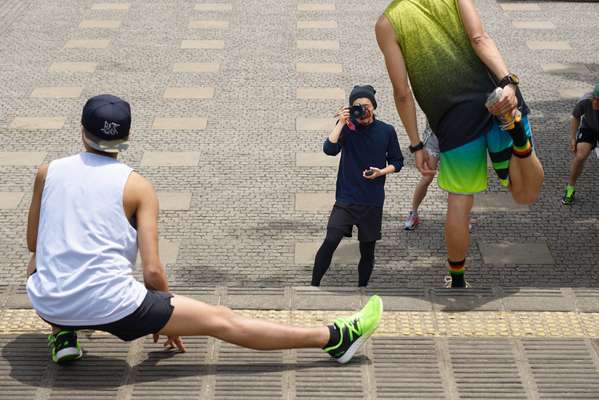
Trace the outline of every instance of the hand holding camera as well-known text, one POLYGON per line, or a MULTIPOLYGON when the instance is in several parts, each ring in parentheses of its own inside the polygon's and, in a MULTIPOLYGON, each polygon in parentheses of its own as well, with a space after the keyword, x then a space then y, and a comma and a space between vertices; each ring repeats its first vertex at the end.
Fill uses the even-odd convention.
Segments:
POLYGON ((384 175, 381 170, 381 169, 374 167, 370 167, 370 168, 363 171, 363 176, 364 178, 372 180, 384 175))

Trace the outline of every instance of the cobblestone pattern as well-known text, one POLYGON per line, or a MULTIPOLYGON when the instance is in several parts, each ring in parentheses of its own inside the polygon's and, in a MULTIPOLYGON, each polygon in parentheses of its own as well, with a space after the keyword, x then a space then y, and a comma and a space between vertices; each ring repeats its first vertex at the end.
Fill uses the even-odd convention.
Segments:
MULTIPOLYGON (((379 117, 397 127, 403 149, 407 149, 407 139, 394 107, 390 85, 374 38, 373 25, 387 1, 337 1, 333 11, 299 11, 297 1, 262 0, 230 1, 231 11, 194 11, 193 1, 130 1, 129 11, 92 10, 92 0, 48 0, 23 9, 24 2, 3 2, 3 9, 21 8, 1 30, 0 151, 48 151, 47 161, 79 151, 79 114, 86 97, 107 91, 130 99, 135 113, 131 149, 122 158, 150 179, 159 191, 192 192, 191 210, 161 211, 161 237, 181 244, 176 262, 169 265, 169 275, 176 284, 191 287, 214 285, 283 287, 308 284, 311 265, 294 265, 294 243, 322 240, 329 213, 294 210, 295 192, 333 191, 336 176, 334 167, 296 167, 296 152, 320 152, 326 131, 295 131, 296 118, 329 118, 342 103, 337 100, 297 100, 297 88, 341 88, 347 93, 355 83, 371 83, 378 89, 379 117), (139 167, 144 151, 197 151, 202 153, 197 167, 139 167), (63 116, 68 118, 61 130, 14 131, 7 128, 15 116, 63 116), (206 131, 152 130, 156 117, 207 117, 206 131), (30 98, 35 87, 83 86, 82 97, 74 99, 30 98), (215 87, 213 99, 163 99, 166 87, 215 87), (52 62, 97 62, 96 73, 49 73, 52 62), (343 74, 296 73, 296 63, 333 63, 343 65, 343 74), (174 63, 221 63, 220 72, 198 73, 173 72, 174 63), (109 39, 111 45, 105 49, 66 49, 65 42, 76 39, 109 39), (296 40, 339 40, 340 50, 297 49, 296 40), (182 40, 224 40, 224 49, 180 49, 182 40), (123 21, 118 29, 79 29, 79 22, 90 19, 123 21), (297 29, 298 20, 336 20, 338 29, 297 29), (228 20, 228 29, 189 29, 190 20, 228 20)), ((504 12, 494 0, 477 1, 485 25, 502 50, 512 70, 521 75, 523 91, 533 111, 532 118, 539 154, 545 166, 546 182, 541 199, 526 213, 487 212, 477 215, 468 262, 468 278, 474 286, 596 286, 599 281, 596 265, 599 254, 598 209, 597 160, 592 156, 578 185, 577 203, 568 209, 559 202, 568 172, 567 117, 575 101, 559 99, 560 89, 585 88, 599 80, 597 23, 599 3, 540 3, 539 11, 504 12), (484 265, 477 243, 498 241, 547 242, 556 265, 484 265), (528 50, 526 40, 567 40, 574 50, 528 50), (548 63, 583 64, 589 73, 546 73, 541 66, 548 63), (557 30, 513 29, 512 20, 550 21, 557 30)), ((411 156, 406 154, 407 165, 400 173, 388 179, 382 242, 377 247, 377 264, 371 286, 421 287, 440 286, 446 270, 443 239, 445 194, 433 185, 420 213, 425 222, 413 233, 400 230, 418 177, 411 156)), ((21 284, 28 255, 25 245, 26 200, 15 210, 0 210, 0 281, 21 284)), ((0 191, 30 192, 35 168, 27 166, 0 166, 0 191)), ((322 282, 326 285, 353 286, 357 279, 355 265, 334 266, 322 282)), ((503 191, 492 178, 490 191, 503 191)))

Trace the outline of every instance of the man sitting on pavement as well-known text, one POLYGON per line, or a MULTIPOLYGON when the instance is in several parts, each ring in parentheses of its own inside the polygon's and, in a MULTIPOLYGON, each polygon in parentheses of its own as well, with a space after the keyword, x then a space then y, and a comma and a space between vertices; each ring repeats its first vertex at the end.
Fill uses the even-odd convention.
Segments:
POLYGON ((242 317, 226 307, 211 305, 170 293, 166 275, 158 253, 158 199, 151 183, 131 168, 116 159, 119 151, 126 149, 131 122, 130 105, 125 101, 112 95, 101 95, 89 99, 83 108, 82 127, 83 152, 40 166, 36 176, 28 219, 27 236, 28 247, 33 254, 28 270, 27 292, 33 306, 41 318, 53 326, 49 340, 52 359, 56 362, 78 359, 83 355, 75 331, 86 329, 106 331, 128 342, 152 333, 155 343, 161 335, 168 336, 165 345, 186 351, 180 336, 207 335, 248 348, 266 350, 313 347, 322 348, 340 363, 348 362, 359 348, 378 326, 382 311, 382 299, 373 295, 364 308, 350 318, 338 318, 329 326, 309 328, 288 326, 242 317), (144 283, 137 281, 132 274, 139 250, 144 283))

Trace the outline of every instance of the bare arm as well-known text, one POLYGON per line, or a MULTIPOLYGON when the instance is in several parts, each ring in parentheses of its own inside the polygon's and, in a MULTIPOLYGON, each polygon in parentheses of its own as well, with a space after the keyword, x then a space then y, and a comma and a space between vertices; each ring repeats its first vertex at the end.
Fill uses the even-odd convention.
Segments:
POLYGON ((380 49, 383 54, 388 74, 392 84, 395 103, 397 110, 408 135, 411 145, 417 145, 420 141, 417 126, 416 110, 415 101, 409 84, 406 66, 401 49, 396 40, 394 28, 385 16, 381 16, 375 26, 375 32, 378 44, 380 49))
POLYGON ((495 76, 499 80, 506 76, 509 72, 506 64, 494 41, 484 29, 479 15, 472 0, 459 0, 459 5, 461 17, 463 24, 472 46, 477 55, 480 59, 489 69, 495 76))
POLYGON ((576 154, 576 135, 580 126, 580 118, 577 118, 574 116, 571 117, 570 132, 570 149, 572 153, 576 154))
MULTIPOLYGON (((484 29, 480 17, 472 0, 460 0, 458 1, 462 22, 471 44, 475 52, 479 58, 495 76, 497 80, 503 79, 509 72, 506 64, 494 41, 484 29)), ((504 89, 502 99, 488 110, 495 115, 499 115, 511 112, 517 107, 516 88, 512 85, 507 85, 504 89)))
MULTIPOLYGON (((392 84, 396 108, 399 114, 412 146, 416 145, 421 141, 418 133, 415 101, 409 83, 407 71, 403 55, 400 47, 396 40, 394 28, 385 16, 381 16, 378 20, 375 27, 375 32, 378 44, 384 57, 387 70, 392 84)), ((415 152, 416 166, 422 175, 434 175, 436 172, 429 167, 427 156, 423 150, 415 152)))
POLYGON ((44 164, 39 167, 35 179, 32 197, 28 215, 27 234, 27 243, 29 251, 35 253, 36 249, 40 212, 42 195, 47 174, 48 169, 48 165, 44 164))
POLYGON ((125 210, 133 210, 133 214, 136 216, 137 224, 138 244, 141 260, 144 282, 147 288, 163 291, 168 291, 168 284, 164 267, 160 260, 158 246, 158 212, 159 208, 157 196, 151 183, 134 171, 130 176, 127 182, 124 193, 124 202, 125 210))

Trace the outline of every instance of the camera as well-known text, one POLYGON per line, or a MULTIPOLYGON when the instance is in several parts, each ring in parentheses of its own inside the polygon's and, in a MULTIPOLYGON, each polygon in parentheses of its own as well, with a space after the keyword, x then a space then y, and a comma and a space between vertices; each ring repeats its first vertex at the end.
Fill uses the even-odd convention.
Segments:
POLYGON ((352 118, 357 119, 361 119, 365 117, 367 112, 366 107, 360 104, 356 105, 354 105, 350 107, 350 114, 352 118))

